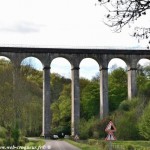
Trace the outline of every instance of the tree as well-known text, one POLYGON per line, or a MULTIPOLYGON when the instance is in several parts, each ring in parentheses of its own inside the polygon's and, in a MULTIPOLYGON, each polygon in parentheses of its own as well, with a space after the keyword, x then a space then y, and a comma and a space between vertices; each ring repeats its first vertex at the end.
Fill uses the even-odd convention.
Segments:
POLYGON ((82 117, 88 120, 89 119, 94 116, 98 116, 99 114, 99 109, 100 103, 99 101, 100 97, 99 90, 99 86, 98 82, 92 81, 83 89, 83 90, 81 94, 81 117, 82 117))
POLYGON ((116 110, 112 115, 113 115, 112 118, 114 118, 114 122, 115 122, 117 128, 117 132, 116 133, 117 139, 124 140, 137 140, 141 139, 141 136, 139 135, 138 128, 138 121, 141 116, 142 112, 143 114, 143 109, 144 109, 142 100, 138 98, 136 98, 129 100, 125 100, 121 102, 120 106, 119 104, 119 109, 116 110))
POLYGON ((60 94, 59 98, 53 102, 51 106, 52 112, 52 132, 57 133, 58 133, 62 132, 66 134, 70 134, 71 122, 71 94, 70 93, 71 89, 71 85, 69 84, 65 84, 67 85, 64 85, 63 89, 60 94))
MULTIPOLYGON (((102 4, 109 12, 106 16, 105 24, 106 24, 110 27, 112 27, 115 32, 120 32, 124 26, 125 26, 128 24, 130 25, 131 22, 134 23, 134 21, 147 14, 147 12, 150 8, 150 1, 148 0, 111 0, 99 0, 101 6, 102 4)), ((133 36, 138 38, 141 39, 148 39, 150 35, 150 28, 142 27, 136 27, 134 30, 133 36)), ((150 40, 149 43, 150 45, 150 40)))
POLYGON ((138 65, 138 74, 137 79, 138 93, 140 95, 142 95, 149 98, 148 99, 149 101, 150 92, 149 94, 150 82, 150 65, 142 66, 138 65))
POLYGON ((150 140, 150 102, 147 107, 146 107, 140 120, 138 125, 139 129, 139 131, 141 135, 142 136, 146 139, 150 140))
POLYGON ((59 97, 61 93, 62 89, 63 91, 63 86, 64 84, 68 84, 72 81, 71 80, 64 77, 56 73, 52 73, 51 76, 51 84, 50 82, 51 86, 51 98, 53 103, 54 101, 58 100, 59 97))
POLYGON ((127 75, 124 69, 123 68, 119 68, 113 71, 109 74, 109 105, 110 111, 113 111, 118 108, 118 107, 121 102, 122 101, 126 99, 127 97, 127 75))

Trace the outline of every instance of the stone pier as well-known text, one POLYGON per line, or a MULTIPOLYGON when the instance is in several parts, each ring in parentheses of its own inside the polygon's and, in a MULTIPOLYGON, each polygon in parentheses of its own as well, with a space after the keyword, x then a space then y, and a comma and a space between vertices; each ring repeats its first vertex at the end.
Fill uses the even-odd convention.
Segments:
POLYGON ((72 66, 71 75, 72 73, 72 112, 71 117, 72 115, 71 120, 71 134, 72 136, 79 135, 79 129, 80 113, 80 92, 79 77, 79 69, 78 65, 77 67, 72 66))
POLYGON ((42 136, 46 137, 45 138, 50 136, 50 127, 51 121, 50 106, 50 67, 48 66, 44 66, 43 71, 43 121, 42 132, 42 136))
POLYGON ((100 118, 102 119, 108 115, 109 110, 108 107, 109 109, 108 102, 108 68, 102 68, 104 67, 100 68, 100 118))
POLYGON ((136 96, 137 94, 137 79, 136 81, 137 68, 129 68, 128 71, 128 99, 130 99, 136 96))

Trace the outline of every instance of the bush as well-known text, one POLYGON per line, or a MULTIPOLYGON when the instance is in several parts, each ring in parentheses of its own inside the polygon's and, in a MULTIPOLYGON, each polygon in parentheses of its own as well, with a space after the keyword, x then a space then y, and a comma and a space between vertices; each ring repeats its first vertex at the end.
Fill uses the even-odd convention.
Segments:
POLYGON ((139 135, 137 125, 137 118, 135 117, 136 115, 136 111, 135 110, 129 111, 123 113, 119 116, 118 114, 115 121, 116 124, 117 132, 115 133, 117 137, 117 139, 124 140, 135 140, 139 139, 139 135))
POLYGON ((102 148, 103 150, 106 149, 107 145, 107 142, 103 140, 101 141, 100 139, 99 144, 102 148))
POLYGON ((88 139, 88 144, 91 145, 97 145, 98 143, 98 141, 94 139, 88 139))
POLYGON ((132 145, 128 145, 127 148, 127 150, 134 150, 134 147, 132 145))
POLYGON ((26 143, 30 142, 28 141, 30 140, 26 137, 22 137, 22 138, 25 142, 26 143))
POLYGON ((0 137, 2 138, 6 138, 7 136, 7 131, 4 127, 0 126, 0 137))
POLYGON ((94 139, 98 139, 99 137, 99 132, 97 131, 93 131, 93 137, 94 139))
POLYGON ((5 147, 6 146, 10 146, 14 145, 14 139, 9 137, 5 139, 4 142, 5 147))
POLYGON ((14 140, 14 145, 16 146, 20 145, 19 144, 20 133, 18 124, 17 122, 15 127, 12 131, 12 137, 14 140))
POLYGON ((140 120, 139 121, 138 128, 141 136, 142 136, 146 139, 150 140, 150 101, 147 107, 146 107, 143 113, 143 115, 142 115, 140 120))
POLYGON ((125 111, 129 111, 130 107, 130 105, 128 101, 127 100, 123 101, 119 106, 119 109, 125 111))
POLYGON ((134 98, 130 100, 125 100, 121 102, 121 104, 119 106, 119 110, 124 111, 130 111, 131 109, 135 109, 136 108, 138 103, 139 103, 139 99, 138 98, 134 98))
POLYGON ((99 121, 98 128, 99 133, 99 137, 103 139, 107 136, 107 132, 106 134, 105 129, 111 119, 108 117, 106 118, 102 119, 104 120, 99 121))
POLYGON ((25 146, 25 140, 23 139, 19 139, 19 145, 21 146, 25 146))
POLYGON ((88 139, 89 138, 89 134, 90 124, 84 119, 83 118, 80 122, 80 137, 79 135, 80 139, 88 139))
POLYGON ((4 146, 4 139, 0 139, 0 146, 4 146))

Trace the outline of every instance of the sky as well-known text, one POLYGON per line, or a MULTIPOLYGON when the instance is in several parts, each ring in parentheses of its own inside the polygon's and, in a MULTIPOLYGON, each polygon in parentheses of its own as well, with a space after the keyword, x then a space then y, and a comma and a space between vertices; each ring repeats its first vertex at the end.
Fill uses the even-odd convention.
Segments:
MULTIPOLYGON (((106 13, 106 9, 98 5, 98 0, 0 0, 0 46, 15 46, 19 45, 23 46, 44 47, 106 47, 133 48, 146 47, 145 43, 138 43, 137 39, 130 36, 132 28, 125 27, 121 33, 115 33, 108 27, 103 23, 103 18, 106 13)), ((80 66, 80 75, 83 76, 87 75, 87 70, 91 70, 85 78, 90 78, 96 74, 99 70, 98 65, 94 60, 88 59, 84 59, 80 66)), ((51 72, 56 72, 68 77, 70 76, 69 63, 66 59, 57 59, 52 62, 51 68, 51 72), (63 66, 58 65, 62 64, 63 66)), ((34 60, 34 66, 40 69, 41 64, 34 60)), ((124 66, 125 64, 121 62, 118 63, 118 60, 113 61, 119 65, 124 66)), ((146 23, 142 21, 136 23, 138 24, 146 23)), ((113 64, 109 66, 110 68, 113 64)))

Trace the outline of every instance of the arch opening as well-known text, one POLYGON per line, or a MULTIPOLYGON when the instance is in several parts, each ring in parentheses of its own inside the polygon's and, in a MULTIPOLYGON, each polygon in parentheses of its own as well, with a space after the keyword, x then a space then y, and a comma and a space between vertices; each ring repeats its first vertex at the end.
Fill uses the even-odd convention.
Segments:
MULTIPOLYGON (((93 117, 98 117, 99 119, 100 101, 100 90, 99 79, 100 75, 99 71, 99 67, 98 62, 91 58, 84 58, 80 63, 80 99, 81 104, 80 107, 81 111, 80 112, 81 116, 81 120, 84 119, 89 120, 93 117)), ((81 127, 82 125, 82 120, 81 122, 81 127)), ((84 129, 84 126, 83 127, 84 129)))
POLYGON ((150 60, 148 59, 142 58, 144 59, 140 59, 137 64, 137 87, 138 95, 144 95, 145 97, 150 96, 149 92, 150 86, 150 60))
POLYGON ((71 71, 71 66, 70 62, 66 59, 62 57, 57 57, 59 58, 55 58, 51 63, 51 73, 56 73, 64 77, 69 78, 70 78, 71 74, 70 69, 71 71))
POLYGON ((21 67, 19 72, 16 72, 17 81, 16 82, 16 100, 19 105, 20 116, 19 117, 20 123, 19 123, 23 132, 26 136, 40 136, 42 131, 42 106, 43 86, 43 79, 42 64, 39 59, 38 59, 34 57, 28 57, 24 59, 23 59, 21 63, 21 67))
POLYGON ((118 58, 114 58, 112 59, 111 59, 108 65, 108 70, 109 68, 108 72, 111 72, 116 69, 120 67, 121 68, 126 69, 127 67, 127 65, 122 59, 118 58))
POLYGON ((25 58, 23 61, 22 59, 21 65, 23 66, 27 66, 33 68, 37 70, 41 70, 40 71, 43 69, 41 61, 37 58, 33 57, 29 57, 25 58))
POLYGON ((52 134, 58 134, 60 138, 61 137, 64 137, 64 135, 70 135, 71 133, 71 78, 71 66, 70 62, 66 59, 62 57, 56 57, 51 63, 51 95, 52 105, 51 103, 52 119, 51 129, 52 134))
POLYGON ((15 104, 13 100, 14 99, 13 90, 14 89, 13 84, 13 73, 14 69, 12 64, 9 58, 4 56, 0 56, 0 80, 1 84, 0 85, 0 126, 6 128, 7 131, 7 127, 9 124, 13 124, 14 126, 14 122, 13 118, 15 117, 15 113, 14 106, 15 104))
POLYGON ((150 70, 149 72, 150 68, 150 60, 148 59, 143 58, 139 60, 137 64, 137 74, 140 75, 144 75, 148 78, 150 79, 150 70))
POLYGON ((90 80, 92 80, 94 78, 99 76, 99 65, 98 64, 94 59, 90 58, 84 58, 80 63, 80 77, 83 78, 90 80))
POLYGON ((122 101, 126 99, 127 99, 128 93, 127 86, 128 88, 127 73, 127 66, 125 62, 119 58, 115 58, 111 60, 108 65, 108 91, 109 95, 108 93, 109 99, 108 97, 109 101, 109 111, 111 112, 117 109, 122 101))

